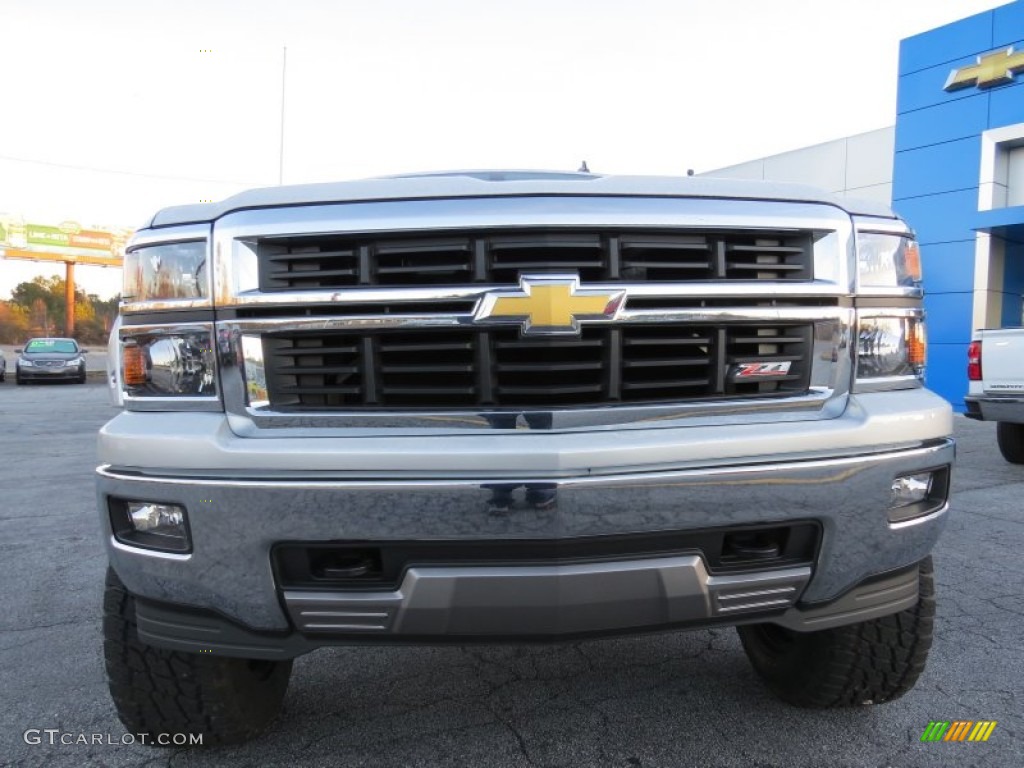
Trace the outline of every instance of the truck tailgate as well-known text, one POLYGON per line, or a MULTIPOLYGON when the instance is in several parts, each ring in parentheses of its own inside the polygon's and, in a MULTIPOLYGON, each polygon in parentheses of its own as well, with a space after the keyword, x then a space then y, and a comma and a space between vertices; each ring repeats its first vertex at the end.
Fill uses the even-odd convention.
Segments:
POLYGON ((1002 329, 984 330, 982 338, 982 360, 983 384, 985 392, 1024 392, 1024 328, 1008 328, 1002 329))

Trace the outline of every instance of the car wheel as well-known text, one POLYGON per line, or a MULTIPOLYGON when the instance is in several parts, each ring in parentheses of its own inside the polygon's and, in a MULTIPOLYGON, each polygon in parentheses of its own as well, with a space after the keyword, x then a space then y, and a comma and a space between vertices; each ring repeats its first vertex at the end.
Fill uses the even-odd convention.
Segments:
POLYGON ((76 378, 76 383, 82 385, 86 384, 86 375, 84 371, 77 380, 76 378))
POLYGON ((24 385, 26 383, 25 379, 23 379, 16 371, 16 384, 20 386, 20 385, 24 385))
POLYGON ((755 624, 737 628, 743 647, 755 670, 775 695, 792 705, 809 708, 827 708, 882 703, 900 697, 913 687, 924 668, 932 640, 935 605, 932 561, 929 556, 919 564, 919 598, 916 605, 899 613, 855 624, 805 633, 797 632, 772 624, 755 624))
POLYGON ((1000 452, 1006 461, 1016 464, 1024 464, 1024 424, 997 422, 997 441, 1000 452))
POLYGON ((108 567, 105 587, 103 628, 105 662, 110 692, 121 720, 131 733, 149 733, 148 743, 171 745, 168 737, 160 738, 161 734, 201 734, 203 747, 242 742, 257 735, 269 725, 281 709, 292 667, 292 661, 269 661, 201 655, 163 649, 141 643, 137 636, 134 598, 126 589, 112 569, 108 567))

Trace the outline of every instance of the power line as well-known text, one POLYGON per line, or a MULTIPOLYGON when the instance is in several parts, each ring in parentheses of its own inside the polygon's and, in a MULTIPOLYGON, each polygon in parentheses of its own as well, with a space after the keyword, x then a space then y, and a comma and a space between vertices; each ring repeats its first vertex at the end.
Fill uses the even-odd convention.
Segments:
POLYGON ((22 158, 5 155, 0 155, 1 160, 74 170, 113 174, 135 177, 182 181, 190 181, 245 186, 249 187, 258 186, 265 186, 266 182, 245 181, 201 178, 144 173, 121 170, 52 162, 26 158, 22 158))

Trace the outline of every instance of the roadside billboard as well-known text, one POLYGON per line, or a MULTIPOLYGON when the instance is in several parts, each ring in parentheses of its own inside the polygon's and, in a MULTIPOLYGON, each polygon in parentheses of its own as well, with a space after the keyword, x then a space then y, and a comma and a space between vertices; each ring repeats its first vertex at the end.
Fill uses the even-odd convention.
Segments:
POLYGON ((83 227, 74 221, 65 221, 58 224, 27 222, 20 216, 0 214, 0 256, 7 258, 47 261, 55 261, 118 267, 122 265, 125 245, 133 230, 129 228, 83 227))

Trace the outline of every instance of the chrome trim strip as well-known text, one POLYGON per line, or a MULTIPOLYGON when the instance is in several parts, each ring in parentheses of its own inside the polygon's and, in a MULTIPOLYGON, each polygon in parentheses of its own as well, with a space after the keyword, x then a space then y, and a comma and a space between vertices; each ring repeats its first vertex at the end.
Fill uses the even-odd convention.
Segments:
POLYGON ((899 530, 930 523, 945 514, 949 509, 948 501, 938 509, 924 515, 920 515, 900 522, 889 522, 888 525, 891 530, 899 530))
POLYGON ((126 245, 126 251, 134 250, 138 248, 168 243, 192 241, 208 239, 211 234, 212 225, 208 223, 199 224, 181 225, 171 227, 154 229, 142 229, 135 232, 126 245))
POLYGON ((914 237, 914 233, 907 223, 897 218, 884 218, 859 215, 852 215, 854 229, 859 233, 892 234, 914 237))
MULTIPOLYGON (((355 330, 389 328, 425 328, 474 326, 474 313, 430 314, 411 314, 323 316, 287 318, 243 319, 217 322, 218 327, 229 327, 233 333, 263 333, 308 331, 355 330)), ((774 308, 737 306, 720 308, 622 310, 615 321, 601 321, 602 325, 625 323, 683 323, 710 324, 744 322, 792 322, 837 321, 847 319, 851 310, 834 307, 788 307, 774 308)), ((887 310, 882 316, 893 316, 887 310)), ((590 321, 580 320, 584 325, 590 321)))
MULTIPOLYGON (((409 302, 479 301, 492 291, 509 289, 510 285, 493 283, 458 286, 393 288, 374 286, 328 290, 288 291, 263 293, 252 291, 240 292, 230 306, 237 307, 292 306, 374 303, 398 304, 409 302)), ((581 287, 587 290, 625 290, 631 298, 690 298, 694 299, 727 298, 750 300, 761 298, 830 298, 850 295, 829 282, 820 280, 796 283, 736 280, 727 282, 689 283, 631 283, 599 281, 582 283, 581 287)))
POLYGON ((212 300, 208 298, 200 299, 186 299, 164 300, 123 303, 120 304, 120 312, 125 313, 134 313, 197 309, 212 309, 212 300))
POLYGON ((858 297, 885 297, 898 298, 921 299, 924 295, 924 291, 923 287, 862 287, 858 289, 858 297))
POLYGON ((545 414, 552 430, 609 429, 664 427, 710 423, 720 424, 836 418, 844 411, 851 378, 854 352, 850 343, 853 309, 830 307, 777 309, 731 309, 622 312, 624 318, 646 323, 689 321, 707 323, 743 320, 778 322, 815 322, 814 338, 807 351, 811 366, 808 394, 765 398, 741 398, 652 405, 609 405, 563 409, 442 410, 428 411, 369 409, 286 412, 273 409, 267 400, 262 346, 255 341, 263 332, 308 330, 423 327, 423 318, 428 319, 428 327, 466 327, 472 323, 471 315, 334 317, 224 321, 216 323, 218 339, 231 339, 227 355, 222 347, 219 356, 221 390, 232 431, 245 437, 329 437, 357 430, 385 430, 394 434, 433 434, 495 429, 493 415, 518 412, 517 429, 529 427, 522 414, 545 414))
POLYGON ((827 205, 765 201, 690 198, 571 196, 467 198, 444 200, 384 201, 273 208, 230 213, 217 221, 214 233, 213 293, 217 307, 235 306, 258 295, 257 247, 259 239, 320 234, 379 234, 421 232, 442 235, 453 231, 587 228, 632 230, 657 229, 816 231, 822 234, 813 251, 814 273, 819 281, 832 284, 834 293, 844 295, 852 293, 855 274, 853 228, 849 214, 827 205))
POLYGON ((131 546, 117 539, 114 535, 108 537, 108 544, 114 549, 126 553, 143 555, 160 560, 183 562, 189 561, 192 557, 192 553, 179 553, 165 552, 148 548, 131 546))
POLYGON ((856 394, 906 389, 923 388, 922 379, 915 375, 897 376, 871 378, 856 378, 852 390, 856 394))
POLYGON ((924 319, 924 309, 921 307, 894 307, 890 308, 861 308, 857 310, 858 318, 880 318, 891 317, 904 318, 908 317, 920 319, 924 319))
POLYGON ((198 322, 176 323, 171 322, 163 324, 142 324, 136 325, 122 324, 119 329, 119 337, 122 341, 131 336, 137 335, 172 336, 184 333, 207 333, 213 335, 215 325, 211 322, 198 322))
MULTIPOLYGON (((904 466, 940 467, 952 464, 954 441, 950 438, 941 438, 927 444, 893 450, 837 456, 745 464, 734 463, 687 469, 602 475, 550 476, 529 475, 486 479, 449 477, 443 479, 401 478, 392 474, 382 479, 311 479, 304 477, 284 480, 249 477, 240 479, 235 476, 197 477, 142 475, 120 471, 107 464, 99 465, 95 471, 97 476, 111 480, 160 485, 219 486, 224 488, 282 490, 290 493, 305 490, 366 491, 385 491, 397 493, 446 489, 477 490, 493 483, 514 479, 519 483, 555 483, 558 489, 615 487, 630 488, 669 488, 682 487, 725 476, 735 476, 736 485, 741 478, 762 479, 767 484, 783 473, 809 471, 825 473, 832 481, 852 478, 846 470, 860 465, 873 466, 891 462, 904 466)), ((938 517, 942 510, 906 522, 925 521, 938 517)), ((879 506, 879 514, 885 516, 888 506, 879 506)), ((888 499, 890 485, 886 484, 884 498, 888 499)))

